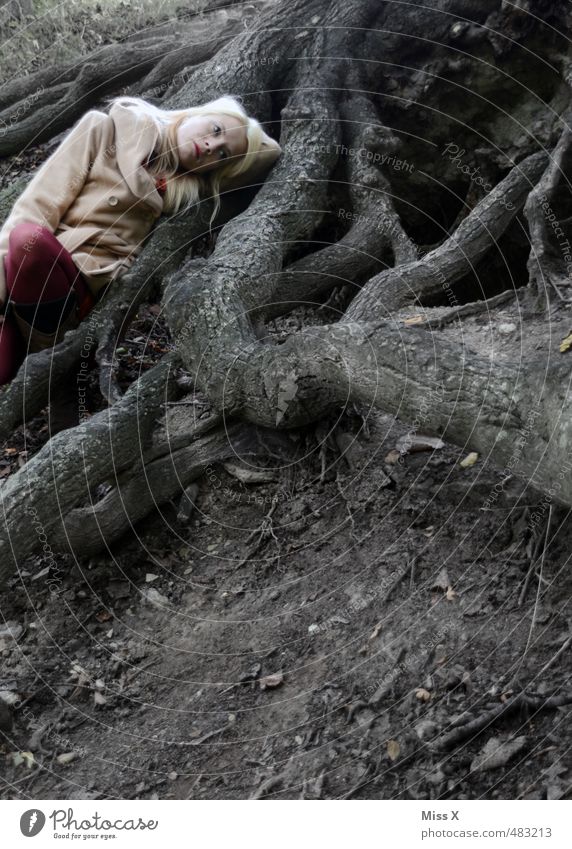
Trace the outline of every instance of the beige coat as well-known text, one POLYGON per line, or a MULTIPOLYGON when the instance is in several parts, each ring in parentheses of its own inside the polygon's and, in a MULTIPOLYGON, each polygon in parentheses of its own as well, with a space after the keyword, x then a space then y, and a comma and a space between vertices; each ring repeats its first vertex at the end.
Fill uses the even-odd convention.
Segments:
MULTIPOLYGON (((154 119, 137 112, 132 106, 114 103, 108 114, 97 110, 89 110, 68 133, 54 152, 40 167, 14 205, 0 232, 0 304, 7 298, 4 259, 8 251, 8 239, 11 229, 22 220, 33 221, 48 228, 69 252, 94 293, 126 271, 143 248, 143 243, 163 209, 163 200, 156 188, 154 178, 142 165, 155 146, 160 130, 154 119)), ((270 167, 280 152, 280 146, 267 136, 262 150, 247 172, 251 180, 270 167)))
POLYGON ((9 233, 16 224, 24 220, 33 221, 48 228, 71 254, 74 261, 85 276, 94 293, 127 270, 143 247, 143 241, 162 212, 163 200, 156 188, 154 179, 142 165, 154 146, 160 130, 152 118, 138 114, 131 107, 114 104, 108 114, 97 110, 90 110, 80 119, 49 158, 40 167, 14 205, 0 232, 0 300, 6 300, 4 258, 7 253, 9 233))

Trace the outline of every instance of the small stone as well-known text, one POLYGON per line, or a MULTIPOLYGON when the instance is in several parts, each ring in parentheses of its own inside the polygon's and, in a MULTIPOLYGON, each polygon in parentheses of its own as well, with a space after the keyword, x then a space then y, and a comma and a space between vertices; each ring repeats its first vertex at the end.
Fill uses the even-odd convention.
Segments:
POLYGON ((517 326, 513 323, 501 323, 498 328, 499 333, 505 335, 509 335, 517 330, 517 326))

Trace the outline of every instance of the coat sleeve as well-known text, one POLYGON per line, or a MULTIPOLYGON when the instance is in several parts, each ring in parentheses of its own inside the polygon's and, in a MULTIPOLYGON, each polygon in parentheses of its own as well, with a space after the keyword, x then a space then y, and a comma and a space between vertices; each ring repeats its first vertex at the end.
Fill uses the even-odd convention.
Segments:
POLYGON ((22 221, 32 221, 55 232, 63 216, 81 191, 101 145, 107 123, 112 121, 106 113, 96 110, 89 110, 74 126, 47 160, 43 163, 14 204, 10 213, 0 230, 0 305, 6 301, 7 295, 4 260, 8 252, 9 235, 14 226, 22 221))

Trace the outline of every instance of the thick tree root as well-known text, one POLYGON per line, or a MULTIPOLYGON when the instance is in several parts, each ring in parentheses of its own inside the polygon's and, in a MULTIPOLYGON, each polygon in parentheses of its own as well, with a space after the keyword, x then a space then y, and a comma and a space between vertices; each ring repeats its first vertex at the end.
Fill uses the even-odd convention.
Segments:
POLYGON ((173 41, 154 40, 152 44, 139 43, 131 45, 120 45, 112 64, 95 61, 86 61, 70 82, 64 93, 56 102, 43 104, 42 99, 32 105, 26 100, 17 103, 0 114, 0 118, 9 128, 0 137, 0 157, 22 152, 29 143, 39 144, 66 130, 94 104, 119 87, 131 83, 145 75, 167 52, 173 49, 173 41), (21 115, 23 110, 24 118, 15 124, 12 117, 21 115))
POLYGON ((68 548, 73 553, 81 553, 82 557, 89 556, 111 545, 133 528, 134 524, 167 502, 181 497, 187 486, 201 476, 208 467, 241 456, 251 460, 267 456, 256 438, 255 428, 248 425, 235 425, 224 429, 220 428, 213 432, 193 440, 187 446, 173 450, 167 445, 163 456, 148 461, 146 456, 131 469, 126 471, 116 479, 114 486, 104 498, 88 507, 77 508, 69 513, 64 522, 65 534, 57 534, 52 541, 52 546, 59 551, 64 551, 68 548))
POLYGON ((445 294, 448 298, 451 306, 457 305, 451 289, 452 284, 471 271, 484 256, 495 247, 499 238, 524 205, 529 192, 541 175, 546 165, 547 155, 541 152, 528 157, 511 171, 471 212, 445 242, 415 262, 385 271, 370 280, 350 305, 346 315, 352 320, 371 319, 372 316, 383 317, 416 301, 423 302, 445 294))
POLYGON ((349 283, 356 286, 386 265, 382 258, 392 248, 396 264, 413 261, 417 255, 416 248, 405 232, 393 206, 391 185, 374 162, 383 162, 398 148, 398 139, 386 128, 380 127, 370 101, 352 89, 351 106, 342 107, 341 118, 346 128, 340 149, 347 157, 346 173, 351 209, 338 208, 332 212, 337 218, 350 219, 352 224, 347 233, 338 241, 289 265, 279 275, 280 300, 268 306, 265 312, 266 319, 285 314, 298 305, 315 303, 333 288, 349 283))
POLYGON ((29 554, 41 546, 41 541, 45 536, 58 533, 58 528, 72 509, 80 503, 91 501, 94 490, 102 482, 112 480, 124 470, 137 464, 151 440, 164 403, 177 397, 178 391, 174 374, 178 361, 170 354, 138 380, 115 405, 91 417, 77 427, 57 434, 18 472, 5 483, 1 491, 4 520, 0 534, 0 585, 18 568, 29 554))
POLYGON ((564 261, 553 253, 549 246, 548 223, 550 221, 553 236, 557 241, 564 242, 564 232, 561 225, 551 207, 555 190, 563 173, 563 160, 572 147, 572 132, 567 124, 572 116, 572 111, 563 117, 565 127, 543 175, 529 194, 524 207, 524 213, 528 222, 531 245, 531 249, 528 262, 529 284, 538 296, 545 298, 548 294, 548 286, 552 287, 560 299, 568 299, 570 295, 569 288, 572 282, 567 275, 564 261))

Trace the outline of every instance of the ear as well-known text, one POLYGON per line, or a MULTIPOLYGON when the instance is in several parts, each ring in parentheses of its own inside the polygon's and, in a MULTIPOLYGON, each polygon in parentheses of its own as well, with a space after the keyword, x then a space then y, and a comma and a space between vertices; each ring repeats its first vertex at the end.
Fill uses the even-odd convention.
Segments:
POLYGON ((263 156, 265 161, 273 164, 279 157, 282 151, 282 149, 278 142, 264 132, 261 148, 259 155, 263 156))

